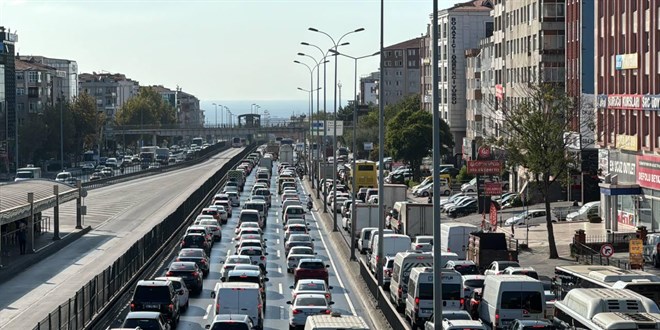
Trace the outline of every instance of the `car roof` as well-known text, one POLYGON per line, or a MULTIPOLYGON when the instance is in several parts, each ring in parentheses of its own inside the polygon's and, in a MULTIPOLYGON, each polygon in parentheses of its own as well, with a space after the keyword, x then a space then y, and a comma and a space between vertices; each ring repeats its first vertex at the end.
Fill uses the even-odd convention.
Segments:
POLYGON ((258 270, 241 269, 237 270, 234 269, 229 271, 228 276, 242 276, 257 277, 261 276, 261 272, 258 270))
POLYGON ((221 315, 216 315, 213 321, 213 323, 218 323, 226 321, 230 321, 237 322, 235 321, 246 323, 250 322, 250 319, 248 315, 242 314, 219 314, 221 315))
POLYGON ((248 247, 241 247, 240 251, 247 250, 262 250, 262 248, 260 247, 250 246, 246 246, 248 247))
POLYGON ((326 298, 324 294, 322 293, 304 293, 296 296, 296 300, 300 299, 301 298, 321 298, 325 299, 326 298))
POLYGON ((171 282, 169 281, 157 280, 140 280, 137 284, 137 286, 166 286, 170 285, 171 282))
POLYGON ((126 319, 158 319, 160 316, 160 312, 148 311, 132 311, 127 314, 126 319))
POLYGON ((323 263, 323 261, 319 258, 305 258, 300 260, 301 264, 303 262, 318 262, 323 263))
POLYGON ((242 209, 240 213, 242 214, 245 213, 255 214, 259 214, 259 211, 250 209, 242 209))

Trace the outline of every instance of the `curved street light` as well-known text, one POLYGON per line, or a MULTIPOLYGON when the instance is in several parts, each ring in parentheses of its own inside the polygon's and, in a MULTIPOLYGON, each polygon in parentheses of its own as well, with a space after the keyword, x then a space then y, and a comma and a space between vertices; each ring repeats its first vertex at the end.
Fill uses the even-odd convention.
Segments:
MULTIPOLYGON (((334 122, 333 145, 333 166, 337 167, 336 166, 337 133, 337 72, 337 54, 334 54, 335 58, 334 79, 334 122)), ((343 38, 351 34, 363 31, 366 29, 360 28, 348 32, 342 35, 337 41, 331 36, 327 33, 315 28, 311 27, 307 30, 314 32, 320 33, 326 35, 331 41, 333 45, 332 49, 336 52, 343 38)), ((335 201, 337 197, 336 180, 337 182, 337 173, 336 168, 333 172, 333 197, 335 201)), ((337 219, 336 208, 333 207, 332 213, 333 215, 333 231, 338 231, 337 223, 337 219)))

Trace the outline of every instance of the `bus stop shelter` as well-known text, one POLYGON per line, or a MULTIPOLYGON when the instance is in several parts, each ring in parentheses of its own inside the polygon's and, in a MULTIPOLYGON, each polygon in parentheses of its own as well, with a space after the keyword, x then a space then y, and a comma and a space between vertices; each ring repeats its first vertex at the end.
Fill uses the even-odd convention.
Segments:
MULTIPOLYGON (((58 240, 60 227, 59 214, 59 205, 75 199, 78 201, 76 227, 81 229, 81 187, 43 179, 33 179, 0 185, 0 227, 5 228, 22 220, 26 222, 27 227, 26 253, 34 252, 35 229, 41 226, 41 222, 35 217, 44 211, 54 207, 53 232, 53 240, 58 240)), ((2 252, 3 244, 9 235, 14 235, 16 231, 3 230, 0 242, 0 252, 2 252)))

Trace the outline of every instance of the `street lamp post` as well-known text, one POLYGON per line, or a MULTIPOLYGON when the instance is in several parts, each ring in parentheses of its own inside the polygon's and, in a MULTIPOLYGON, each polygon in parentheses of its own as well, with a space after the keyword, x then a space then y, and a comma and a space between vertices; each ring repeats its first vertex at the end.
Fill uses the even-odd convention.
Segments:
POLYGON ((211 104, 215 106, 215 125, 216 127, 218 123, 217 120, 217 116, 218 104, 214 103, 211 104))
POLYGON ((358 81, 357 68, 358 60, 374 56, 380 54, 380 52, 376 52, 372 54, 358 57, 355 57, 340 53, 335 50, 331 50, 332 53, 344 56, 354 60, 354 97, 353 120, 353 136, 352 140, 353 144, 352 148, 353 152, 352 167, 353 167, 351 180, 352 182, 352 188, 351 217, 351 253, 350 260, 356 260, 355 251, 355 247, 356 215, 356 202, 355 198, 357 193, 357 184, 354 176, 356 172, 356 152, 357 148, 356 135, 357 130, 356 129, 358 117, 358 104, 357 95, 358 81))
MULTIPOLYGON (((336 208, 334 205, 336 203, 337 193, 336 184, 337 178, 336 160, 337 138, 337 72, 338 68, 336 54, 335 55, 334 80, 334 121, 333 144, 333 208, 332 212, 333 216, 333 231, 338 231, 337 225, 336 208)), ((329 37, 333 44, 333 50, 336 51, 342 39, 348 35, 354 33, 360 32, 365 30, 364 28, 360 28, 346 33, 339 38, 337 42, 328 34, 315 28, 310 27, 308 30, 326 35, 328 37, 329 37)))
MULTIPOLYGON (((311 114, 313 106, 313 93, 316 89, 311 89, 309 90, 298 87, 297 89, 301 91, 308 92, 309 94, 309 111, 310 125, 309 124, 310 131, 310 135, 311 133, 311 114)), ((311 158, 309 154, 311 154, 311 149, 308 154, 308 152, 306 146, 303 150, 306 159, 308 164, 311 158)), ((303 134, 304 138, 302 138, 306 141, 308 140, 305 138, 306 134, 303 134)), ((312 188, 314 188, 314 183, 312 179, 312 188)), ((309 165, 305 165, 308 166, 313 169, 313 166, 309 165)), ((317 87, 317 90, 321 88, 317 87)), ((312 87, 314 86, 309 86, 312 87)))
POLYGON ((63 91, 59 91, 61 92, 60 101, 60 146, 61 166, 61 170, 64 171, 64 163, 63 138, 64 134, 63 125, 63 112, 64 104, 63 106, 64 99, 64 95, 63 91))
POLYGON ((221 107, 224 109, 224 114, 222 108, 221 110, 221 123, 222 125, 226 125, 226 113, 229 109, 228 107, 224 106, 221 107))

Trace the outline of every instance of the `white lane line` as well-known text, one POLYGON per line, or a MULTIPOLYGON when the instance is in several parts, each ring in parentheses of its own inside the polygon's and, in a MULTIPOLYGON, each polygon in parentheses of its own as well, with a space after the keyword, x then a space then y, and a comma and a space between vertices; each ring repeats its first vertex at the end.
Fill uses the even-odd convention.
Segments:
MULTIPOLYGON (((357 315, 355 308, 343 282, 341 277, 336 266, 335 265, 334 260, 323 237, 324 235, 319 231, 319 236, 323 245, 325 249, 328 253, 329 260, 332 267, 335 271, 335 275, 341 287, 345 289, 343 294, 346 299, 350 309, 353 315, 357 315)), ((312 213, 312 217, 317 224, 317 228, 320 228, 320 224, 313 212, 312 213)))
POLYGON ((282 269, 279 265, 277 268, 278 273, 282 274, 280 273, 282 273, 282 269))
POLYGON ((280 233, 279 228, 276 228, 276 234, 279 234, 280 233))
POLYGON ((278 292, 281 296, 283 293, 283 287, 282 283, 278 283, 278 292))
POLYGON ((231 254, 231 250, 227 250, 227 254, 225 255, 229 256, 231 254))
POLYGON ((276 223, 278 223, 279 225, 280 219, 279 221, 279 217, 276 217, 276 223))
POLYGON ((276 244, 280 244, 280 240, 278 237, 276 240, 276 244))
POLYGON ((276 250, 276 254, 279 259, 281 255, 280 253, 280 250, 276 250))
POLYGON ((204 320, 208 319, 212 306, 212 304, 209 304, 206 309, 206 312, 203 318, 204 320))

